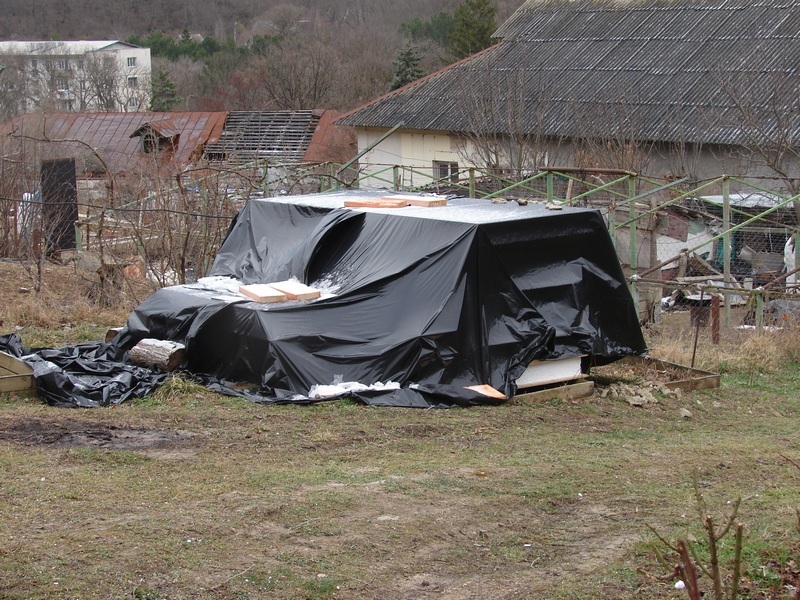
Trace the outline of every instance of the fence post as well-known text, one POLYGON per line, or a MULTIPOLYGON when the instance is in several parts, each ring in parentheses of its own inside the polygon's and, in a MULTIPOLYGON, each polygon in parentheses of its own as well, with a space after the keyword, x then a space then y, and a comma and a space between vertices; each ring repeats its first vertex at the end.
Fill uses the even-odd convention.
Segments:
POLYGON ((635 181, 632 176, 629 176, 628 189, 629 220, 631 221, 629 233, 630 247, 630 262, 631 270, 635 273, 638 269, 637 228, 637 215, 636 204, 634 199, 636 194, 636 188, 635 181))
POLYGON ((476 190, 475 171, 475 167, 469 167, 469 198, 476 198, 476 190))
POLYGON ((726 290, 724 294, 724 323, 726 328, 731 327, 731 297, 728 291, 731 286, 731 232, 730 183, 728 176, 724 175, 722 182, 723 208, 723 235, 722 239, 723 247, 723 277, 726 290))
POLYGON ((397 165, 393 165, 393 187, 394 191, 399 191, 401 186, 400 175, 400 167, 397 165))
POLYGON ((263 189, 264 197, 270 197, 269 185, 268 162, 269 161, 265 161, 264 166, 264 178, 263 189))
POLYGON ((764 309, 765 305, 764 298, 762 292, 759 290, 755 291, 756 299, 756 308, 755 323, 757 331, 761 332, 763 328, 764 322, 764 309))
POLYGON ((547 202, 552 202, 554 199, 554 190, 553 175, 553 171, 549 170, 546 177, 546 186, 547 202))

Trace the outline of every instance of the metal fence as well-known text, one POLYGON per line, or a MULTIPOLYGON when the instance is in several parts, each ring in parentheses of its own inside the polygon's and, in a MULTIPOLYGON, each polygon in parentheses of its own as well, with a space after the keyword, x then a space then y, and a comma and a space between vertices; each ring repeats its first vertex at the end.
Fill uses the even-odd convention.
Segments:
MULTIPOLYGON (((616 169, 549 168, 516 176, 504 171, 392 165, 341 165, 327 163, 308 165, 248 165, 246 175, 229 173, 198 176, 175 187, 175 179, 151 180, 149 189, 137 189, 128 198, 118 189, 112 204, 98 199, 83 203, 77 227, 78 249, 102 253, 102 261, 114 266, 138 262, 144 270, 156 263, 162 284, 206 273, 230 220, 248 199, 282 193, 337 190, 367 185, 401 191, 417 191, 518 202, 595 208, 601 212, 640 309, 641 320, 658 320, 661 309, 688 303, 709 304, 714 296, 722 299, 722 324, 734 326, 733 308, 751 305, 751 320, 756 326, 768 322, 770 301, 797 299, 797 257, 799 196, 777 191, 783 188, 781 180, 747 180, 726 176, 694 183, 684 179, 662 180, 616 169)), ((15 190, 0 197, 0 226, 4 256, 18 256, 26 229, 20 225, 27 200, 15 190)))

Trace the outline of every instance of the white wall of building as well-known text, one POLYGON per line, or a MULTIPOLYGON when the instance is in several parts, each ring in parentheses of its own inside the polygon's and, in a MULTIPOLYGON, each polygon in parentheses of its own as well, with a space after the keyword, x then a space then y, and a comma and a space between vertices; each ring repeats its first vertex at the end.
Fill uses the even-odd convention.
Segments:
POLYGON ((18 112, 51 111, 122 112, 147 110, 150 102, 152 68, 149 48, 144 48, 118 41, 97 41, 39 42, 0 42, 0 61, 6 64, 7 70, 0 82, 0 86, 7 98, 13 97, 18 112))

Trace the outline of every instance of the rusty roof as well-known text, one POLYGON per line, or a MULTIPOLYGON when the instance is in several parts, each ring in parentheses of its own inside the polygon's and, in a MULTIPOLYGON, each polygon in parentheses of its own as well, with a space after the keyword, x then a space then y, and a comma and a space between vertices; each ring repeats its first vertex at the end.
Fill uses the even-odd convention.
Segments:
POLYGON ((222 133, 227 112, 168 112, 160 113, 132 112, 128 113, 84 113, 28 114, 17 117, 3 126, 2 134, 48 143, 48 154, 54 157, 87 156, 96 153, 109 169, 116 173, 127 171, 138 158, 143 156, 139 139, 134 134, 148 125, 156 131, 161 131, 169 137, 177 137, 177 143, 168 159, 179 165, 187 164, 199 156, 205 144, 217 141, 222 133))
POLYGON ((800 65, 800 0, 684 0, 615 2, 607 0, 572 2, 553 0, 528 0, 495 33, 499 44, 347 113, 338 123, 352 126, 390 128, 403 121, 405 129, 455 131, 511 132, 573 138, 602 137, 747 146, 756 139, 767 139, 782 130, 791 140, 800 137, 800 98, 797 94, 797 70, 800 65))

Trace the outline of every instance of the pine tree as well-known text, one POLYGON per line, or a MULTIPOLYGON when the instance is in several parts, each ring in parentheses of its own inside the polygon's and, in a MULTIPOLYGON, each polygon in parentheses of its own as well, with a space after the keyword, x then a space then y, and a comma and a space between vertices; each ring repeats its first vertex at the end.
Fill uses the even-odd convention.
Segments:
POLYGON ((460 59, 475 53, 493 44, 492 35, 496 28, 496 15, 497 9, 492 0, 466 0, 456 8, 454 15, 455 25, 450 41, 449 49, 456 59, 460 59))
POLYGON ((391 90, 397 89, 423 76, 423 71, 419 68, 420 58, 415 47, 409 44, 397 51, 396 57, 393 61, 394 71, 394 75, 391 86, 391 90))
POLYGON ((159 69, 157 76, 152 84, 152 92, 149 110, 153 112, 169 112, 180 100, 175 83, 170 80, 167 74, 163 69, 159 69))

